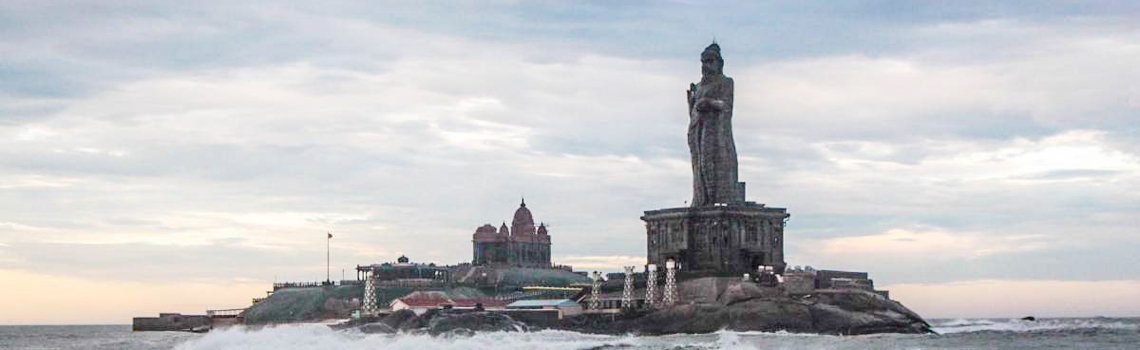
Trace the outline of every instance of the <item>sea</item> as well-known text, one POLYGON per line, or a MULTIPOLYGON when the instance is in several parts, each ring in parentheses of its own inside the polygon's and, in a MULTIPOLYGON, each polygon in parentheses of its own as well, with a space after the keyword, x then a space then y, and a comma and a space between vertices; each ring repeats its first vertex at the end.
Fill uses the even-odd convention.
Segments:
POLYGON ((208 349, 277 350, 306 349, 407 349, 411 350, 450 349, 536 349, 593 350, 616 349, 632 350, 649 349, 908 349, 1140 349, 1140 318, 1060 318, 1025 321, 1014 319, 937 319, 929 321, 939 334, 919 335, 886 334, 854 336, 807 335, 803 334, 723 331, 710 334, 684 334, 661 336, 630 336, 593 335, 562 331, 478 333, 474 335, 434 336, 415 334, 383 335, 334 330, 320 324, 302 324, 255 328, 235 327, 202 334, 174 332, 131 332, 130 325, 27 326, 0 326, 0 349, 54 350, 59 349, 165 349, 188 350, 208 349))

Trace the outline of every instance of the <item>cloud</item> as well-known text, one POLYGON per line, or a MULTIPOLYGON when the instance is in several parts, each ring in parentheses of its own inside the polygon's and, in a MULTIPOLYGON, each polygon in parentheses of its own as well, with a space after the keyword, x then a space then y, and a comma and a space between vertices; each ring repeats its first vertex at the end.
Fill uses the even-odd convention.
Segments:
POLYGON ((572 265, 576 270, 600 270, 606 272, 624 272, 624 266, 636 266, 638 272, 647 263, 645 257, 637 256, 563 256, 556 258, 558 264, 572 265))
POLYGON ((209 309, 224 309, 244 307, 255 297, 263 297, 270 286, 259 281, 247 281, 232 279, 204 281, 180 281, 176 283, 163 284, 146 282, 128 282, 120 280, 93 279, 62 276, 16 269, 0 269, 0 278, 21 282, 5 286, 8 297, 0 299, 0 307, 7 311, 0 316, 0 324, 124 324, 133 317, 147 316, 156 317, 158 312, 174 312, 188 314, 202 314, 209 309), (69 293, 57 291, 64 286, 69 290, 83 292, 69 293), (58 309, 72 312, 44 312, 58 309))
POLYGON ((1140 280, 1079 281, 1059 280, 1029 280, 985 279, 932 284, 896 284, 878 287, 891 290, 891 298, 900 301, 926 318, 1000 317, 1017 318, 1026 316, 1045 317, 1130 317, 1140 312, 1136 305, 1128 301, 1140 298, 1140 280))
POLYGON ((1023 179, 1032 180, 1055 181, 1076 181, 1110 177, 1120 174, 1120 171, 1112 170, 1088 169, 1067 169, 1063 170, 1055 170, 1034 174, 1030 174, 1020 177, 1023 179))
POLYGON ((917 231, 902 229, 893 229, 877 235, 840 237, 825 240, 819 244, 820 253, 824 254, 852 256, 856 259, 860 256, 890 256, 898 258, 912 258, 969 260, 990 255, 1048 249, 1049 245, 1040 235, 1028 235, 1001 237, 974 233, 948 232, 939 230, 917 231))
POLYGON ((15 270, 47 265, 80 277, 165 281, 158 270, 131 270, 160 252, 171 256, 165 268, 195 267, 185 274, 209 280, 231 275, 309 279, 322 268, 322 233, 333 231, 334 262, 340 266, 391 260, 403 252, 419 262, 457 263, 469 260, 470 236, 478 225, 508 220, 522 195, 538 220, 550 224, 556 255, 579 267, 618 271, 644 254, 643 210, 681 206, 691 196, 683 90, 698 77, 697 53, 714 36, 721 41, 736 87, 735 138, 750 199, 790 210, 787 260, 819 267, 869 270, 880 283, 997 279, 1135 280, 1135 252, 1140 246, 1134 227, 1140 226, 1140 130, 1135 123, 1140 35, 1128 5, 1113 12, 1045 5, 1028 12, 1020 5, 980 3, 975 6, 916 5, 892 12, 853 4, 798 7, 746 4, 729 9, 693 4, 595 6, 505 3, 442 9, 437 5, 370 6, 348 3, 298 3, 275 8, 138 3, 103 4, 0 3, 0 51, 0 115, 0 263, 15 270))
POLYGON ((74 186, 83 181, 77 178, 45 176, 43 175, 30 174, 28 175, 20 175, 0 177, 0 189, 29 188, 58 188, 74 186))

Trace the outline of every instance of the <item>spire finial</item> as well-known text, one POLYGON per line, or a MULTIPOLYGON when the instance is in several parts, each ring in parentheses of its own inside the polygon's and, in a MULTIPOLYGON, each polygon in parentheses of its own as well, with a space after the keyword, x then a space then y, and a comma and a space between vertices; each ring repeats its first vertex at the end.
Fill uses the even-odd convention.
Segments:
POLYGON ((521 204, 520 205, 521 207, 525 207, 525 197, 520 196, 521 200, 521 204))

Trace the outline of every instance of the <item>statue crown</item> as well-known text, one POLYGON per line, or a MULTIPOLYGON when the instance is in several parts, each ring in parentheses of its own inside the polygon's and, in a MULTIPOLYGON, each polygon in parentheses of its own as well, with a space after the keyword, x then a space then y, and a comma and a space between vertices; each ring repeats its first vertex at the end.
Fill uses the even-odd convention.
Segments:
MULTIPOLYGON (((723 69, 724 61, 723 57, 720 52, 720 48, 718 44, 714 41, 713 43, 706 47, 704 51, 701 54, 701 59, 703 63, 706 60, 713 60, 715 63, 714 72, 711 73, 719 74, 723 74, 723 69)), ((702 74, 705 75, 710 74, 702 68, 702 74)))
POLYGON ((721 57, 719 45, 714 41, 714 42, 705 48, 704 52, 711 52, 715 53, 717 57, 721 57))

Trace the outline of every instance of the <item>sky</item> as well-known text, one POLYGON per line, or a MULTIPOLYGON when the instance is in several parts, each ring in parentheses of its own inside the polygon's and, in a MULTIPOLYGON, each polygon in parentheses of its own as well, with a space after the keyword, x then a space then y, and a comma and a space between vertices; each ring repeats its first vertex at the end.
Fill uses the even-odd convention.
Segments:
POLYGON ((551 230, 553 261, 583 270, 617 271, 645 261, 645 210, 683 206, 691 197, 685 89, 700 78, 699 52, 714 39, 721 45, 726 73, 736 81, 734 135, 749 200, 789 209, 785 254, 788 264, 870 272, 877 286, 925 317, 1140 316, 1140 78, 1140 4, 1129 1, 780 2, 632 1, 353 2, 335 1, 260 2, 12 1, 0 1, 0 281, 0 324, 128 323, 132 316, 243 307, 277 281, 324 280, 327 231, 333 278, 354 278, 353 266, 390 261, 404 253, 414 261, 450 264, 471 261, 471 235, 478 226, 509 221, 520 200, 551 230))

